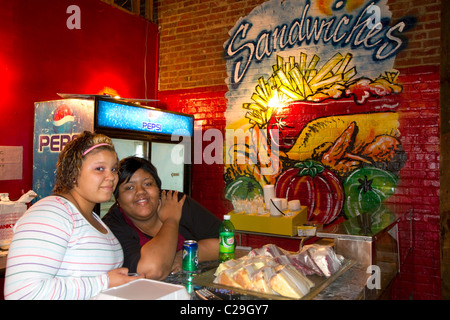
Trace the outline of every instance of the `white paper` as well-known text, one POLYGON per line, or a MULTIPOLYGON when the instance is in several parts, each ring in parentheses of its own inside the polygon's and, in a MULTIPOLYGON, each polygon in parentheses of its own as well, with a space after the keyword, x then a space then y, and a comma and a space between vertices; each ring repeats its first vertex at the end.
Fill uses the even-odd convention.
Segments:
POLYGON ((0 146, 0 180, 22 180, 23 156, 23 146, 0 146))

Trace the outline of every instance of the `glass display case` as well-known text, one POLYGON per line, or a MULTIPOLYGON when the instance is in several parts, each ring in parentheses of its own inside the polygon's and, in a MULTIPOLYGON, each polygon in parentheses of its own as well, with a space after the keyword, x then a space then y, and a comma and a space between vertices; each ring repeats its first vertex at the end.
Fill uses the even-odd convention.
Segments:
POLYGON ((365 287, 364 298, 369 299, 379 298, 384 293, 400 270, 401 263, 404 259, 401 255, 399 239, 399 224, 401 220, 409 221, 409 231, 405 232, 410 234, 412 221, 411 217, 413 212, 412 208, 398 205, 386 205, 375 214, 369 215, 360 215, 355 218, 347 220, 339 224, 318 230, 316 236, 323 238, 328 238, 333 239, 335 252, 349 259, 356 261, 367 279, 365 287))

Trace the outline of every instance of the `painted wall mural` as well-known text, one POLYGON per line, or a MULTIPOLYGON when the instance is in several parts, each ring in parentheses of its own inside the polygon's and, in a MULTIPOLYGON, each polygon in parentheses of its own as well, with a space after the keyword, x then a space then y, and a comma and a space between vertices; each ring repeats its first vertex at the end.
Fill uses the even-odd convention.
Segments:
POLYGON ((276 196, 290 200, 297 199, 308 208, 308 220, 325 224, 333 222, 340 214, 345 214, 350 224, 372 226, 380 222, 388 212, 382 203, 395 192, 399 174, 407 158, 400 140, 398 108, 401 102, 402 86, 398 81, 399 72, 393 69, 395 56, 408 42, 402 34, 412 24, 408 17, 393 24, 387 1, 341 0, 271 0, 257 7, 247 16, 240 19, 229 33, 231 37, 224 45, 227 62, 227 132, 232 138, 227 140, 224 151, 226 192, 225 197, 235 203, 250 203, 262 195, 264 185, 275 184, 276 196))

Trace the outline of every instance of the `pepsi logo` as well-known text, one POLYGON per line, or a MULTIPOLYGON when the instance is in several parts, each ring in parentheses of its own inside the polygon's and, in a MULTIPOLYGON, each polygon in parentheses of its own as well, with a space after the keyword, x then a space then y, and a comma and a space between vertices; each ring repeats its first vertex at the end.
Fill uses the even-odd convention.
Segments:
POLYGON ((55 133, 72 133, 73 124, 75 119, 73 112, 71 108, 65 104, 61 104, 55 111, 53 117, 53 128, 55 133))

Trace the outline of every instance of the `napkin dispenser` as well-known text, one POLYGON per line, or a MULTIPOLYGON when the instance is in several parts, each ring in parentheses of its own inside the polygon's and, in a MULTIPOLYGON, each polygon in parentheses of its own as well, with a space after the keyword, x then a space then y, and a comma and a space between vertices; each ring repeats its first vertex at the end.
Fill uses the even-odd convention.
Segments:
POLYGON ((285 214, 278 216, 271 216, 270 213, 262 214, 247 214, 243 212, 237 213, 233 211, 229 213, 231 221, 238 231, 246 231, 291 236, 297 235, 297 227, 307 223, 307 206, 301 206, 299 210, 294 212, 284 211, 285 214))

